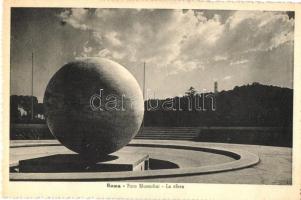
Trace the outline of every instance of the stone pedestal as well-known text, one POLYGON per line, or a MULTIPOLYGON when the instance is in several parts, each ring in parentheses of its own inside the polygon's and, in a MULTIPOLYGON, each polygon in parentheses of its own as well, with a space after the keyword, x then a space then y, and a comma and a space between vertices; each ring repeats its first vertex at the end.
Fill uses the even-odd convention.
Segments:
POLYGON ((109 155, 101 160, 99 161, 94 161, 83 158, 76 154, 59 154, 48 156, 24 160, 19 160, 19 172, 39 172, 43 173, 52 172, 105 172, 130 171, 141 171, 148 170, 149 166, 149 157, 148 155, 119 153, 115 153, 114 155, 109 155))

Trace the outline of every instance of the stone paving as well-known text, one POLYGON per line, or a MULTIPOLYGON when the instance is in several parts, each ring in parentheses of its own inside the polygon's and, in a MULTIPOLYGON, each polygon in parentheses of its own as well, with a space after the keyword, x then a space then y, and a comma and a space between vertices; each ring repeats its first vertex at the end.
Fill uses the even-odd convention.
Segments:
MULTIPOLYGON (((213 154, 201 152, 197 153, 189 150, 181 151, 173 148, 171 152, 163 148, 140 147, 139 144, 166 145, 175 145, 196 146, 208 148, 213 148, 226 149, 236 151, 243 151, 259 156, 260 161, 257 165, 247 168, 231 171, 215 173, 183 176, 173 176, 163 177, 153 176, 156 178, 148 177, 144 179, 139 179, 138 181, 149 182, 167 182, 190 183, 231 183, 248 184, 291 184, 292 180, 292 149, 290 148, 252 145, 231 144, 217 143, 209 143, 185 141, 161 140, 139 140, 135 139, 130 144, 130 146, 124 148, 123 151, 130 151, 143 153, 148 152, 150 156, 156 157, 161 156, 160 159, 166 159, 170 161, 175 162, 183 169, 187 171, 191 170, 199 166, 203 167, 210 166, 221 165, 224 163, 230 163, 234 160, 227 156, 217 154, 213 154)), ((61 152, 67 153, 65 152, 73 153, 63 146, 59 146, 58 142, 54 140, 26 141, 11 141, 10 156, 10 164, 16 164, 19 159, 30 158, 33 156, 43 156, 61 152), (46 150, 45 147, 34 147, 37 145, 46 145, 50 146, 46 150), (25 152, 24 150, 26 146, 27 150, 25 152)), ((83 178, 78 172, 74 178, 83 178)), ((155 171, 165 171, 163 170, 152 170, 155 171)), ((128 181, 137 181, 129 179, 128 181)), ((86 177, 89 174, 85 173, 86 177)))

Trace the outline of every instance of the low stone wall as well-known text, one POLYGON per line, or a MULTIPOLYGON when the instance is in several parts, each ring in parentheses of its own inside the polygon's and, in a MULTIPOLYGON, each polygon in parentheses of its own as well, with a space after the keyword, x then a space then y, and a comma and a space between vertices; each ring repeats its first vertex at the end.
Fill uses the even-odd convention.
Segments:
POLYGON ((251 144, 262 145, 277 146, 292 147, 292 128, 274 127, 201 127, 199 134, 198 141, 207 142, 233 143, 242 144, 251 144))
POLYGON ((35 140, 42 139, 40 140, 47 139, 55 139, 55 138, 51 133, 46 124, 11 124, 10 129, 10 139, 13 140, 35 140))
MULTIPOLYGON (((262 145, 279 146, 292 147, 292 128, 274 127, 190 127, 197 130, 198 134, 199 135, 192 140, 203 142, 211 142, 230 143, 247 144, 262 145)), ((12 124, 10 132, 10 139, 14 140, 31 139, 29 140, 41 139, 39 140, 48 139, 54 139, 48 128, 45 124, 12 124)), ((156 134, 156 129, 160 130, 160 133, 163 134, 170 129, 174 130, 177 127, 146 127, 148 131, 150 128, 156 134), (166 131, 161 130, 166 129, 166 131)), ((143 131, 139 131, 138 138, 144 135, 143 131)), ((149 132, 147 135, 147 139, 151 139, 149 132)), ((161 139, 156 136, 152 139, 161 139)), ((166 139, 166 137, 162 137, 162 139, 166 139)), ((185 134, 183 131, 183 137, 185 134)), ((169 137, 168 139, 174 139, 169 137)))

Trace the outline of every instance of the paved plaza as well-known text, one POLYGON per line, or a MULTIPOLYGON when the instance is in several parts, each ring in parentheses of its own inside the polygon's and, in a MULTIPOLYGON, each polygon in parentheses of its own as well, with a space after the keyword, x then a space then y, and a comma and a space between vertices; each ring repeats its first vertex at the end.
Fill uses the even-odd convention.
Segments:
MULTIPOLYGON (((65 173, 68 180, 88 180, 92 181, 103 180, 111 180, 105 177, 114 177, 118 180, 133 181, 192 183, 217 183, 240 184, 280 184, 286 185, 292 183, 291 173, 292 173, 292 148, 266 146, 216 143, 195 142, 189 141, 159 140, 143 140, 133 139, 129 145, 121 149, 119 153, 123 153, 130 154, 134 156, 140 154, 147 154, 150 158, 174 164, 174 169, 160 169, 160 166, 155 169, 143 172, 116 172, 108 173, 104 172, 90 173, 86 172, 82 173, 65 173), (231 152, 243 155, 243 157, 251 157, 246 159, 238 159, 234 156, 226 152, 231 152), (261 160, 256 164, 256 155, 261 160), (245 167, 243 162, 247 162, 250 166, 245 167), (207 149, 214 149, 214 151, 208 153, 207 149), (205 151, 196 151, 196 148, 202 149, 205 151), (254 163, 250 165, 252 158, 254 163), (200 173, 195 173, 198 169, 200 173), (226 169, 225 171, 221 167, 226 169)), ((15 140, 10 142, 10 166, 16 166, 19 160, 41 157, 58 154, 74 154, 74 153, 58 143, 56 140, 41 140, 37 141, 19 140, 15 140)), ((12 180, 17 180, 32 179, 33 177, 58 178, 54 173, 15 173, 10 174, 12 180)), ((63 173, 58 173, 61 178, 63 173)))

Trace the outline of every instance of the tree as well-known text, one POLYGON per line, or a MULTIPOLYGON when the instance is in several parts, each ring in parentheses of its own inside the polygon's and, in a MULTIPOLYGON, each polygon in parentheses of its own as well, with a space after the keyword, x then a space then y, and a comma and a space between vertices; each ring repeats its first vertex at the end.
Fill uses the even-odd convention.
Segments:
POLYGON ((197 93, 196 92, 195 88, 191 86, 185 94, 189 96, 193 96, 197 93))

